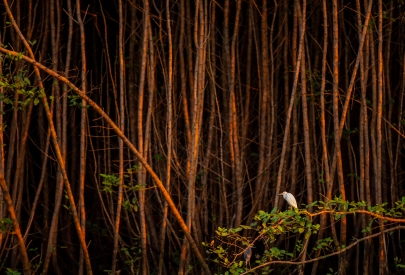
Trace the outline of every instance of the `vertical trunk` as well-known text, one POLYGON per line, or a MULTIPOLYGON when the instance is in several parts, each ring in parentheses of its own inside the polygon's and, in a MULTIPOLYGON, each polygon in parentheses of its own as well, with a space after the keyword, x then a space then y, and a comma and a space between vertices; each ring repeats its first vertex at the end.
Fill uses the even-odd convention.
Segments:
MULTIPOLYGON (((216 109, 215 98, 216 100, 216 85, 215 81, 213 77, 209 78, 210 108, 209 117, 209 121, 208 125, 210 125, 208 132, 207 146, 204 158, 204 173, 202 179, 202 184, 203 188, 202 195, 203 206, 202 213, 203 211, 204 234, 206 238, 210 233, 208 226, 211 215, 210 214, 209 209, 214 210, 214 206, 209 204, 212 191, 209 190, 210 185, 208 181, 209 174, 209 170, 211 155, 217 153, 213 150, 215 139, 215 129, 213 126, 215 125, 216 109)), ((216 14, 215 3, 211 3, 210 8, 209 15, 210 13, 209 29, 210 37, 207 50, 208 55, 207 58, 207 69, 210 74, 214 76, 216 75, 215 39, 215 30, 216 14)), ((220 200, 218 197, 217 199, 219 202, 220 200)))
MULTIPOLYGON (((188 147, 188 158, 190 161, 190 170, 187 177, 188 181, 188 192, 187 215, 187 227, 192 231, 197 229, 197 227, 192 229, 195 223, 195 199, 196 201, 195 184, 198 161, 198 155, 200 139, 202 116, 203 111, 204 93, 205 55, 206 44, 205 42, 206 32, 205 27, 204 6, 202 0, 196 3, 195 23, 196 22, 194 33, 195 44, 197 49, 193 83, 194 83, 192 98, 192 120, 191 135, 192 139, 191 146, 188 147)), ((185 274, 187 266, 187 248, 189 244, 188 240, 184 239, 181 252, 179 274, 185 274)))
POLYGON ((256 209, 260 207, 259 205, 263 198, 263 190, 265 166, 266 151, 266 139, 268 135, 267 127, 268 111, 269 85, 269 81, 268 52, 269 48, 268 41, 268 34, 267 13, 268 15, 267 1, 262 1, 262 7, 260 27, 260 38, 261 46, 257 48, 262 50, 257 52, 260 59, 258 59, 258 67, 260 67, 260 82, 261 91, 259 95, 259 108, 260 112, 259 125, 259 151, 258 174, 255 185, 256 189, 254 200, 257 201, 257 206, 252 210, 256 213, 256 209))
MULTIPOLYGON (((307 74, 306 64, 305 51, 303 47, 301 54, 302 55, 301 64, 301 100, 302 104, 303 124, 304 145, 305 165, 306 185, 307 193, 307 203, 309 204, 313 201, 312 180, 312 173, 311 156, 309 126, 308 116, 307 95, 307 88, 306 81, 307 83, 306 72, 307 74)), ((297 0, 298 16, 298 22, 303 22, 300 24, 305 24, 303 20, 306 20, 306 5, 305 0, 301 13, 300 4, 297 0)), ((301 254, 300 261, 305 261, 306 257, 306 253, 310 235, 307 231, 303 242, 303 246, 301 254)), ((304 264, 299 269, 299 274, 302 275, 304 274, 304 264)), ((303 39, 305 45, 305 34, 300 34, 303 39)), ((305 30, 300 29, 300 33, 305 30)), ((312 212, 312 207, 308 210, 312 212)))
MULTIPOLYGON (((68 121, 68 86, 63 84, 62 89, 62 122, 61 145, 61 149, 62 157, 65 163, 67 163, 67 159, 68 137, 67 133, 68 121)), ((72 55, 72 47, 73 25, 73 13, 71 0, 68 0, 66 4, 67 4, 67 11, 69 15, 69 24, 66 50, 65 69, 65 77, 69 77, 72 55)), ((47 139, 47 145, 46 150, 49 150, 50 134, 50 130, 48 130, 47 139)), ((80 250, 80 258, 84 260, 84 255, 82 250, 80 250)), ((83 262, 80 264, 80 268, 82 271, 83 262)), ((71 234, 67 234, 68 241, 70 236, 71 238, 71 234)), ((46 162, 44 160, 44 167, 46 166, 46 162)), ((71 247, 69 251, 74 251, 71 247)), ((40 192, 41 188, 37 191, 40 192)))
MULTIPOLYGON (((295 72, 293 85, 289 105, 287 116, 285 131, 283 139, 283 143, 282 150, 280 158, 280 163, 278 171, 276 188, 275 207, 279 207, 280 204, 279 201, 280 196, 278 196, 281 190, 281 181, 282 177, 281 173, 283 170, 284 162, 286 151, 287 142, 290 130, 290 126, 292 110, 294 105, 298 81, 298 76, 300 71, 301 65, 302 53, 304 50, 304 40, 306 16, 306 0, 304 0, 302 8, 302 18, 303 20, 300 26, 300 37, 298 51, 297 61, 295 65, 295 72)), ((291 165, 295 165, 294 163, 291 165)))
MULTIPOLYGON (((79 200, 78 209, 80 217, 80 222, 82 230, 83 237, 85 238, 86 216, 84 198, 84 193, 86 166, 86 152, 87 144, 86 146, 87 126, 87 102, 84 100, 82 100, 81 116, 80 141, 80 157, 79 188, 79 200)), ((81 45, 81 60, 82 64, 81 71, 81 89, 84 94, 88 93, 87 92, 87 70, 85 34, 84 24, 82 19, 81 14, 80 0, 76 0, 76 12, 77 20, 79 24, 80 31, 81 45)), ((83 269, 84 255, 83 250, 80 250, 79 269, 79 275, 83 274, 83 269)))
MULTIPOLYGON (((330 181, 330 175, 329 162, 327 142, 326 135, 326 130, 325 107, 325 93, 326 73, 327 59, 328 37, 328 29, 327 6, 327 0, 323 0, 323 9, 322 7, 323 15, 323 27, 324 31, 323 42, 322 68, 321 84, 320 88, 321 120, 320 118, 321 126, 322 154, 322 162, 324 169, 324 184, 329 187, 330 181)), ((318 238, 322 240, 327 220, 327 214, 322 214, 320 222, 320 230, 318 234, 318 238)), ((318 261, 314 263, 311 274, 313 275, 317 274, 318 261)), ((321 251, 319 249, 316 253, 316 257, 319 257, 321 251)))
MULTIPOLYGON (((5 152, 3 144, 4 144, 4 133, 5 129, 4 124, 4 102, 0 100, 0 172, 3 176, 5 173, 5 152)), ((3 54, 0 54, 0 75, 3 75, 3 54)), ((4 211, 3 204, 0 204, 0 219, 4 219, 4 211)), ((0 234, 0 248, 3 247, 3 234, 0 234)), ((3 200, 3 191, 1 187, 0 190, 0 200, 3 200)), ((0 94, 4 94, 4 87, 0 87, 0 94)), ((3 40, 1 36, 0 39, 0 43, 3 43, 3 40)))
MULTIPOLYGON (((344 183, 342 160, 340 145, 340 141, 339 112, 339 51, 338 47, 339 43, 338 11, 338 1, 334 0, 333 3, 332 21, 333 25, 333 70, 332 68, 333 76, 333 112, 335 151, 336 152, 334 155, 336 159, 337 167, 337 172, 339 191, 344 201, 346 199, 344 183)), ((346 274, 346 253, 342 253, 339 257, 339 274, 346 274)), ((346 218, 342 218, 341 223, 340 241, 344 246, 346 243, 346 218)), ((333 188, 332 186, 329 186, 328 198, 329 198, 333 188)))
MULTIPOLYGON (((290 192, 295 193, 298 179, 297 173, 298 167, 297 161, 298 141, 298 125, 299 121, 298 110, 298 104, 294 103, 292 114, 293 128, 293 134, 292 141, 293 147, 291 151, 291 185, 290 192)), ((292 49, 292 64, 293 68, 297 68, 297 62, 298 26, 299 22, 298 21, 298 5, 294 1, 293 22, 293 30, 291 47, 292 49)), ((289 103, 287 100, 287 104, 285 108, 287 108, 286 118, 288 118, 289 103)), ((288 136, 286 140, 289 140, 288 136)))
MULTIPOLYGON (((118 0, 119 10, 119 27, 118 42, 119 76, 119 109, 117 109, 118 114, 118 126, 123 133, 125 124, 124 117, 124 111, 125 103, 124 99, 125 87, 124 83, 125 73, 123 37, 124 26, 123 25, 124 17, 122 0, 118 0)), ((118 249, 119 232, 121 219, 121 213, 123 197, 124 166, 124 146, 123 141, 120 137, 118 141, 119 153, 119 181, 117 203, 117 208, 115 216, 114 233, 114 243, 112 259, 112 268, 111 273, 115 275, 116 265, 116 260, 118 249)))
MULTIPOLYGON (((382 0, 379 0, 378 5, 378 72, 378 82, 377 105, 377 110, 376 133, 377 139, 376 143, 377 159, 376 182, 377 188, 376 201, 377 205, 382 203, 382 160, 382 119, 383 97, 383 74, 384 76, 383 67, 383 36, 382 29, 383 19, 382 0)), ((387 268, 385 247, 384 240, 384 234, 379 236, 379 274, 381 275, 387 273, 387 268)), ((384 224, 381 220, 381 226, 380 230, 384 230, 384 224)))
MULTIPOLYGON (((49 233, 47 250, 45 256, 43 268, 45 275, 48 271, 50 260, 52 255, 54 255, 53 259, 56 259, 57 247, 56 243, 58 231, 58 225, 61 202, 62 202, 63 184, 63 180, 62 176, 60 172, 57 172, 56 182, 55 203, 54 201, 55 208, 52 217, 49 233)), ((55 0, 53 0, 48 3, 50 12, 51 39, 52 53, 52 65, 53 70, 58 71, 58 39, 56 21, 55 0)), ((58 99, 55 104, 56 133, 58 136, 58 142, 60 145, 61 125, 61 109, 60 102, 58 99)), ((52 95, 59 99, 60 96, 60 92, 58 83, 57 84, 52 85, 52 95)), ((53 261, 53 266, 57 274, 61 274, 59 269, 56 260, 53 261)))
MULTIPOLYGON (((313 200, 312 181, 312 167, 311 163, 310 132, 309 127, 307 99, 306 72, 307 72, 305 60, 305 51, 302 52, 301 69, 301 90, 302 106, 304 137, 305 159, 305 172, 307 184, 306 183, 307 197, 307 204, 311 204, 313 200)), ((304 12, 301 21, 306 20, 304 16, 305 14, 305 7, 303 8, 304 12)), ((312 208, 309 208, 309 211, 312 212, 312 208)))
POLYGON ((22 256, 23 268, 24 275, 30 275, 31 273, 30 264, 26 248, 21 232, 20 228, 14 209, 13 202, 9 193, 7 185, 2 174, 0 174, 0 184, 1 188, 3 191, 3 195, 7 205, 7 209, 10 215, 13 225, 15 233, 16 234, 20 252, 22 256))
MULTIPOLYGON (((363 77, 361 94, 362 108, 362 123, 364 126, 363 130, 364 144, 364 188, 365 198, 368 205, 371 205, 372 201, 371 198, 370 175, 370 147, 369 132, 368 121, 367 102, 367 98, 366 96, 367 92, 366 88, 368 79, 368 70, 365 69, 369 67, 369 60, 370 36, 371 35, 367 34, 365 44, 366 45, 364 53, 364 70, 363 77)), ((363 253, 364 257, 363 270, 363 274, 368 275, 369 273, 370 259, 371 241, 367 240, 364 245, 364 251, 363 253)), ((369 218, 365 217, 365 225, 369 224, 369 218)), ((372 0, 369 0, 369 5, 372 5, 372 0)), ((363 234, 366 235, 367 233, 363 234)))
MULTIPOLYGON (((189 114, 189 110, 187 96, 187 75, 185 62, 184 57, 184 50, 185 30, 185 7, 184 0, 180 0, 180 27, 179 50, 180 64, 181 86, 181 90, 183 110, 184 115, 185 127, 186 136, 187 140, 187 144, 191 144, 191 130, 189 114)), ((186 167, 188 172, 189 166, 188 159, 186 167)))
MULTIPOLYGON (((138 139, 138 146, 140 156, 145 156, 144 153, 143 114, 144 94, 144 88, 146 68, 147 50, 148 46, 149 34, 149 1, 145 0, 144 3, 143 26, 143 32, 141 56, 140 74, 138 96, 138 113, 137 117, 138 139)), ((142 188, 139 192, 139 207, 140 227, 141 231, 140 233, 141 243, 142 257, 141 274, 146 275, 147 273, 147 245, 146 230, 145 207, 145 190, 142 188)), ((141 168, 138 174, 138 182, 145 184, 144 180, 144 176, 145 172, 143 167, 139 164, 141 168)))
MULTIPOLYGON (((167 145, 167 151, 166 158, 167 156, 166 175, 166 180, 165 187, 170 194, 171 167, 172 140, 172 126, 173 122, 172 105, 172 77, 173 73, 172 68, 172 34, 171 30, 170 9, 169 0, 166 0, 166 9, 167 29, 169 50, 168 55, 167 75, 166 90, 167 98, 166 125, 167 131, 166 135, 167 145)), ((165 200, 164 205, 162 221, 162 226, 160 240, 160 249, 158 273, 161 275, 163 270, 164 249, 165 245, 167 220, 166 222, 168 211, 168 204, 165 200)))
MULTIPOLYGON (((360 71, 360 75, 361 99, 361 104, 359 122, 359 152, 360 170, 359 177, 360 175, 359 188, 359 195, 360 201, 365 201, 365 165, 365 161, 366 157, 365 152, 365 138, 369 138, 365 136, 365 130, 368 126, 364 122, 364 117, 366 116, 367 108, 363 103, 363 94, 366 93, 365 89, 364 63, 363 54, 364 50, 363 49, 359 51, 360 71)), ((357 17, 358 35, 360 40, 361 34, 361 24, 362 26, 361 17, 361 8, 360 1, 356 0, 357 17)), ((360 216, 362 228, 366 228, 366 218, 364 214, 360 216)), ((368 257, 364 257, 364 263, 368 262, 368 257)), ((364 250, 367 245, 367 240, 364 245, 364 250)), ((369 274, 364 271, 363 271, 364 274, 369 274)), ((358 272, 358 268, 356 268, 356 272, 358 272)), ((366 252, 366 250, 363 251, 366 252)))
MULTIPOLYGON (((241 12, 241 5, 242 1, 238 0, 236 4, 236 11, 235 22, 230 49, 230 54, 228 66, 228 84, 230 97, 229 102, 229 107, 230 117, 229 117, 231 137, 230 138, 234 153, 234 159, 232 163, 235 187, 236 185, 236 214, 233 226, 235 227, 239 226, 242 220, 243 202, 243 177, 242 162, 239 141, 239 128, 237 118, 237 112, 235 88, 236 60, 236 41, 238 37, 239 27, 239 19, 241 12)), ((224 31, 226 39, 227 39, 228 34, 224 31)), ((228 47, 225 43, 225 48, 228 49, 228 47)))
MULTIPOLYGON (((394 97, 396 96, 392 93, 391 80, 391 75, 392 71, 390 69, 391 44, 393 43, 392 38, 392 28, 393 22, 389 21, 387 29, 388 34, 387 37, 386 48, 387 46, 385 64, 384 68, 385 84, 387 95, 386 100, 387 106, 387 121, 393 121, 394 97)), ((386 147, 389 160, 389 169, 391 175, 397 175, 397 168, 394 164, 394 153, 393 149, 394 147, 393 142, 393 138, 391 129, 385 125, 385 127, 387 138, 386 147)), ((396 176, 392 176, 390 179, 390 187, 391 207, 395 207, 394 201, 395 203, 398 197, 395 191, 395 187, 397 184, 396 180, 396 176)), ((392 18, 393 14, 393 2, 391 2, 389 9, 389 18, 392 18)))

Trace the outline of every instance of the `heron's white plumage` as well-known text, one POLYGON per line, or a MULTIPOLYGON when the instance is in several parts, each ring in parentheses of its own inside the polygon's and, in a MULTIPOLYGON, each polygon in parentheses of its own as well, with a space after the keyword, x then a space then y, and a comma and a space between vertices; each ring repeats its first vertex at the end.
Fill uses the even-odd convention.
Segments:
POLYGON ((279 195, 283 195, 283 198, 286 200, 289 205, 295 208, 299 208, 297 207, 297 203, 294 196, 292 194, 285 191, 279 195))

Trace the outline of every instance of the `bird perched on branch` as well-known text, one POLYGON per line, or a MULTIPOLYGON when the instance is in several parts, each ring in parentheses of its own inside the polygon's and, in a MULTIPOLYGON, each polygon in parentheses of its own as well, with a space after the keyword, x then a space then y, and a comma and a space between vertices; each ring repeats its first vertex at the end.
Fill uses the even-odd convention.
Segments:
POLYGON ((295 208, 299 208, 297 207, 297 203, 295 198, 292 194, 285 191, 282 193, 278 195, 282 195, 285 200, 286 200, 289 205, 295 208))
POLYGON ((250 263, 250 259, 252 255, 252 248, 254 248, 254 246, 250 246, 244 253, 244 260, 247 267, 248 263, 250 263))

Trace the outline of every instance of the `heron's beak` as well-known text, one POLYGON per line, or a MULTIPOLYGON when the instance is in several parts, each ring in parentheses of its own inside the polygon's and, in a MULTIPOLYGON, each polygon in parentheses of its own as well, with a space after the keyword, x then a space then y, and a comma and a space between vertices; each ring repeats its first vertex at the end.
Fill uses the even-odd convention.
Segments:
POLYGON ((284 195, 282 193, 278 195, 284 195))

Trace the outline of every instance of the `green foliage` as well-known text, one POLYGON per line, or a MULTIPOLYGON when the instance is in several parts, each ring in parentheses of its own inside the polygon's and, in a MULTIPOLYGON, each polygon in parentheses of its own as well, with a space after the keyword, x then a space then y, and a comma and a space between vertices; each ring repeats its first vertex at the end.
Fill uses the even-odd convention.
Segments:
POLYGON ((0 233, 7 232, 12 232, 14 229, 12 220, 9 218, 1 218, 0 221, 0 233))
POLYGON ((405 264, 400 264, 401 260, 400 258, 396 257, 395 256, 394 260, 396 267, 400 270, 405 271, 405 264))
POLYGON ((79 109, 85 108, 89 108, 92 106, 88 105, 83 105, 83 101, 81 97, 78 95, 70 95, 68 96, 69 102, 69 106, 75 106, 81 108, 79 109))
POLYGON ((135 173, 139 171, 140 170, 140 166, 138 165, 134 165, 134 166, 128 169, 127 170, 128 173, 135 173))
POLYGON ((2 101, 7 105, 14 107, 13 100, 13 96, 16 91, 19 94, 24 96, 22 100, 18 101, 18 109, 21 110, 25 107, 30 104, 33 99, 35 105, 39 104, 39 99, 41 96, 36 87, 31 86, 30 80, 27 76, 27 71, 23 69, 18 70, 18 74, 12 77, 8 74, 4 75, 0 75, 0 88, 4 88, 4 93, 1 94, 0 99, 2 101))
MULTIPOLYGON (((362 232, 367 235, 373 232, 380 224, 384 223, 384 219, 395 218, 402 218, 405 211, 405 197, 400 201, 395 203, 395 207, 387 209, 387 203, 371 206, 367 205, 365 201, 357 202, 344 201, 341 197, 336 197, 328 202, 316 201, 300 209, 283 211, 273 208, 270 213, 261 210, 255 215, 253 224, 247 225, 242 225, 236 228, 223 228, 219 227, 216 231, 217 236, 215 241, 202 244, 208 248, 206 252, 212 256, 213 262, 218 264, 221 270, 225 270, 225 274, 240 274, 249 271, 250 265, 246 266, 241 260, 247 248, 258 243, 265 245, 260 254, 254 252, 250 262, 253 267, 261 267, 254 272, 267 274, 271 271, 269 263, 273 261, 280 261, 287 264, 291 261, 298 261, 300 252, 302 253, 310 238, 320 231, 320 224, 316 223, 315 217, 320 216, 321 212, 333 216, 336 222, 347 216, 362 212, 370 217, 370 222, 362 232), (292 251, 287 251, 287 247, 280 248, 275 246, 275 241, 279 239, 282 235, 291 240, 295 239, 295 244, 291 247, 292 251), (312 214, 307 211, 311 207, 317 211, 312 214), (219 244, 214 246, 214 242, 219 244)), ((319 240, 316 236, 312 240, 311 245, 307 247, 307 251, 321 251, 324 259, 329 254, 338 252, 345 248, 345 245, 339 244, 336 247, 331 235, 319 240)), ((401 269, 405 267, 396 260, 396 266, 401 269)), ((328 274, 337 274, 332 269, 328 274)))
POLYGON ((348 174, 347 177, 349 178, 353 178, 357 181, 360 181, 360 176, 355 173, 351 174, 348 174))
MULTIPOLYGON (((119 178, 114 175, 101 174, 99 175, 103 178, 102 183, 103 186, 102 191, 110 194, 114 192, 114 187, 118 187, 120 184, 120 178, 119 178)), ((132 211, 138 211, 138 207, 136 197, 132 197, 130 200, 130 198, 126 199, 123 200, 122 205, 125 210, 132 211)), ((123 183, 122 187, 123 187, 125 191, 137 191, 144 187, 140 184, 134 185, 130 182, 128 184, 123 181, 123 183)), ((128 174, 123 175, 126 179, 128 177, 133 173, 138 171, 140 167, 135 165, 131 168, 127 169, 128 174)))
POLYGON ((162 161, 165 160, 165 156, 162 154, 157 154, 153 156, 153 160, 154 159, 158 161, 162 161))
MULTIPOLYGON (((115 271, 118 273, 122 272, 124 274, 139 274, 141 265, 142 253, 140 239, 134 237, 133 242, 133 246, 129 247, 124 247, 120 248, 121 254, 125 260, 124 262, 125 266, 123 266, 123 270, 115 271)), ((108 269, 103 269, 104 274, 105 273, 110 274, 112 270, 108 269)))
POLYGON ((6 275, 20 275, 21 273, 17 271, 10 269, 12 268, 7 268, 6 271, 6 275))
POLYGON ((122 204, 122 205, 124 208, 125 209, 131 211, 131 210, 138 211, 138 207, 137 202, 135 197, 130 200, 124 200, 122 204))
POLYGON ((316 246, 312 249, 314 250, 318 250, 323 249, 330 250, 329 248, 331 245, 333 241, 332 238, 328 237, 327 238, 318 240, 316 246))
POLYGON ((350 140, 350 136, 353 134, 358 132, 358 128, 350 129, 350 128, 348 129, 344 129, 342 135, 343 138, 347 140, 350 140))
POLYGON ((133 246, 131 247, 125 247, 121 248, 121 252, 124 254, 126 259, 124 263, 125 263, 126 267, 130 273, 129 272, 126 274, 138 274, 140 271, 141 261, 142 257, 142 253, 140 239, 134 238, 133 241, 133 246))
POLYGON ((91 232, 98 235, 107 236, 108 232, 108 230, 107 228, 103 226, 103 227, 98 224, 92 222, 88 220, 85 221, 86 231, 91 232))
POLYGON ((29 77, 29 73, 25 66, 18 65, 13 62, 21 60, 23 53, 20 53, 16 56, 8 55, 2 55, 1 59, 3 72, 0 76, 0 88, 2 88, 2 93, 0 93, 0 100, 6 105, 10 105, 11 108, 14 108, 14 96, 15 92, 22 95, 19 99, 17 109, 22 110, 32 102, 36 105, 40 102, 40 99, 44 96, 44 92, 36 87, 37 86, 32 86, 29 77), (15 70, 16 65, 18 70, 15 70))
POLYGON ((337 270, 335 273, 334 270, 331 268, 329 268, 329 272, 325 274, 328 275, 337 275, 338 274, 337 270))
POLYGON ((293 257, 293 253, 289 253, 284 250, 280 249, 279 249, 276 247, 272 247, 268 250, 265 250, 264 252, 265 256, 271 259, 272 258, 276 258, 274 259, 280 260, 284 259, 291 258, 293 257))
POLYGON ((101 174, 99 175, 103 178, 102 185, 103 183, 103 187, 102 191, 109 192, 107 193, 112 193, 113 191, 113 186, 119 186, 120 180, 119 178, 118 178, 114 175, 101 174))

